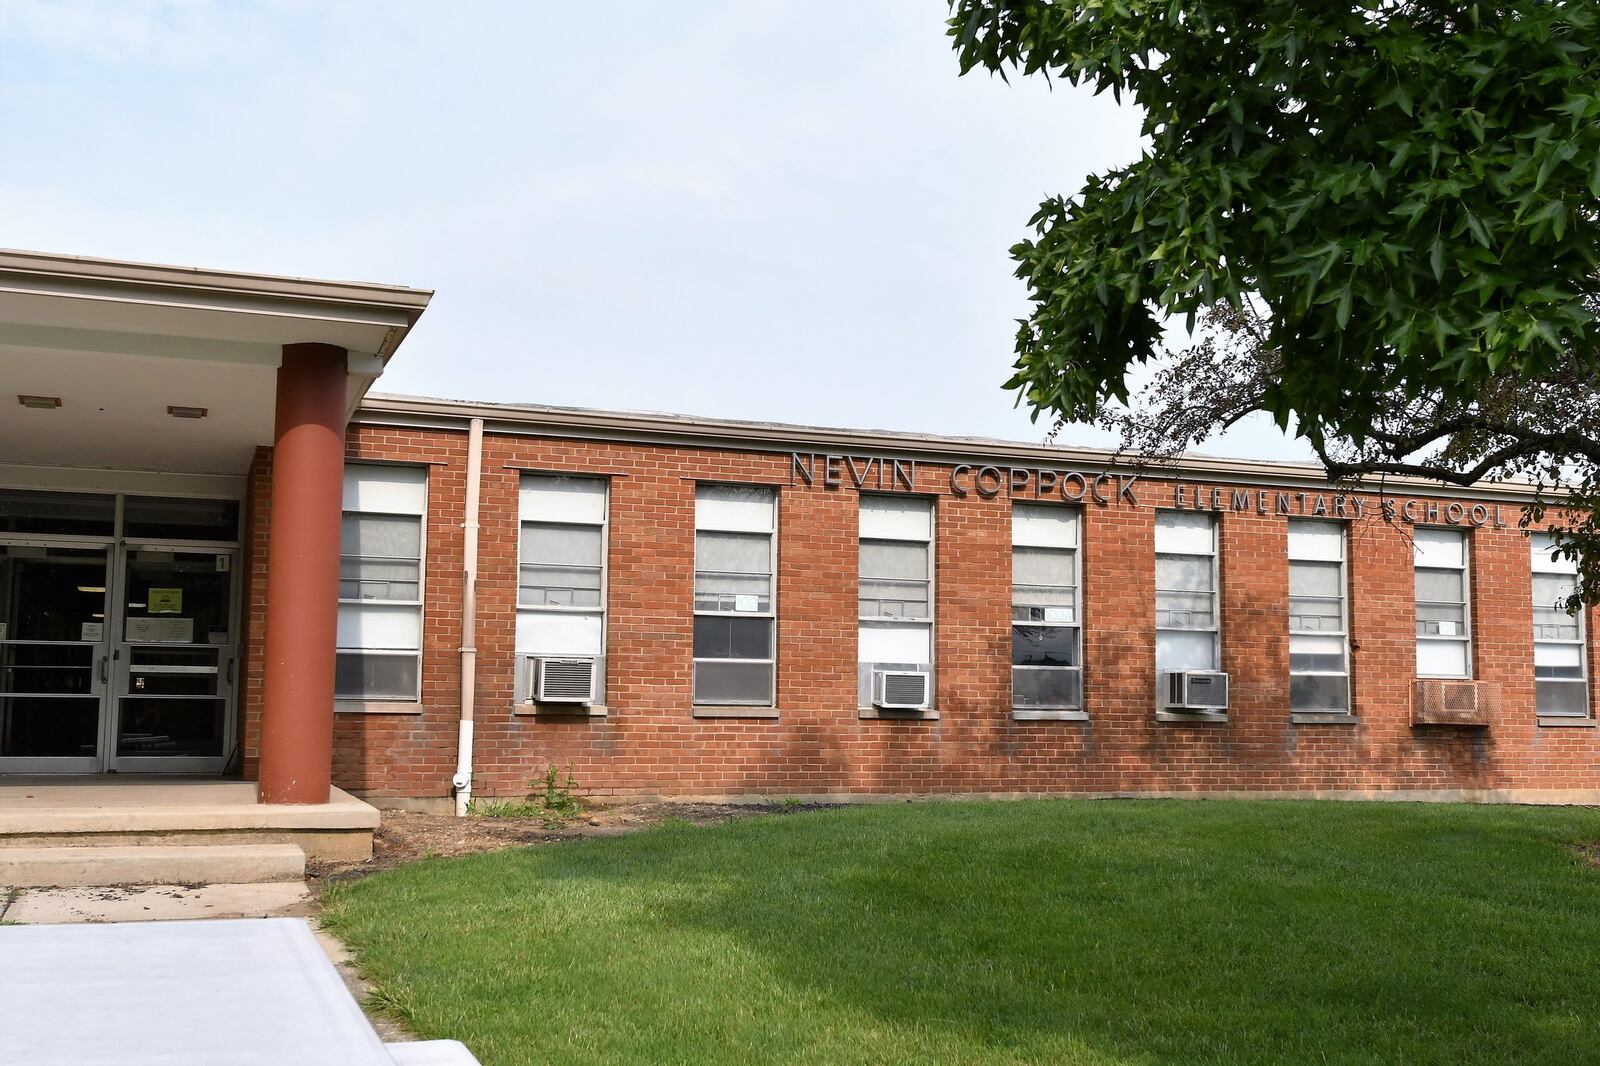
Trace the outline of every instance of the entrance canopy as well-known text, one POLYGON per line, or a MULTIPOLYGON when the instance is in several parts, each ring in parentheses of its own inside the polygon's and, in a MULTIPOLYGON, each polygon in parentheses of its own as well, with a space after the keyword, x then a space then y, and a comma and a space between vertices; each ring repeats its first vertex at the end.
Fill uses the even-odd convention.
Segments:
POLYGON ((7 464, 234 475, 246 472, 255 447, 273 443, 276 378, 286 344, 312 343, 343 348, 348 354, 347 413, 353 410, 428 303, 431 292, 398 286, 301 279, 0 250, 0 454, 7 464))

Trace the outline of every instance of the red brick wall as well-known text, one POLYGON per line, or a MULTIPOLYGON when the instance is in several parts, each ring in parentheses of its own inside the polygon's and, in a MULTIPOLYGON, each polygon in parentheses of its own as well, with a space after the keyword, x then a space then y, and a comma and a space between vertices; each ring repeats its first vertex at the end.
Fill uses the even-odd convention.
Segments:
MULTIPOLYGON (((1282 515, 1228 510, 1219 513, 1224 663, 1233 683, 1227 722, 1158 722, 1154 694, 1154 524, 1157 507, 1173 504, 1173 485, 1144 478, 1136 487, 1139 505, 1083 505, 1082 556, 1086 721, 1015 721, 1009 703, 1010 499, 951 496, 948 466, 917 463, 917 491, 936 497, 936 719, 861 719, 856 700, 857 494, 853 487, 791 486, 789 455, 488 434, 484 447, 478 596, 475 789, 479 796, 520 795, 552 764, 571 767, 581 790, 591 794, 741 794, 1402 789, 1600 789, 1600 730, 1538 727, 1534 716, 1528 542, 1516 527, 1517 507, 1501 506, 1508 527, 1471 529, 1475 675, 1498 690, 1498 712, 1491 730, 1411 726, 1415 658, 1411 550, 1403 529, 1382 523, 1372 497, 1348 537, 1354 725, 1292 724, 1289 714, 1286 525, 1282 515), (607 716, 515 714, 517 484, 523 468, 610 476, 607 716), (752 481, 779 487, 777 718, 694 718, 691 706, 693 520, 695 480, 752 481)), ((455 765, 466 434, 360 425, 350 431, 349 457, 430 463, 423 699, 417 713, 340 713, 336 731, 335 783, 386 796, 447 796, 455 765)), ((259 708, 258 649, 264 551, 252 550, 251 652, 245 690, 246 765, 253 768, 259 708)), ((264 546, 266 455, 252 481, 251 546, 264 546)))

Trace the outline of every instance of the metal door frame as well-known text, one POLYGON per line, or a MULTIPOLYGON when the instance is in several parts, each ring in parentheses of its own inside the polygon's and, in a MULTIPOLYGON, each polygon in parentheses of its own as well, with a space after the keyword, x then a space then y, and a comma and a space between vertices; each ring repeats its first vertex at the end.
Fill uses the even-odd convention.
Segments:
POLYGON ((0 756, 0 774, 91 774, 103 772, 105 766, 103 736, 107 712, 109 649, 112 633, 111 624, 117 545, 116 538, 67 535, 20 534, 0 534, 0 546, 40 547, 48 549, 98 549, 104 553, 104 578, 102 638, 99 642, 68 641, 46 642, 56 646, 87 645, 93 647, 91 660, 90 691, 82 696, 45 698, 94 698, 98 701, 97 746, 93 756, 0 756))
POLYGON ((115 549, 116 630, 109 635, 110 671, 102 706, 100 747, 103 772, 127 773, 221 774, 230 758, 237 733, 237 706, 240 602, 239 545, 221 542, 199 541, 154 541, 121 539, 115 549), (161 755, 118 755, 118 744, 121 728, 121 700, 130 695, 131 642, 126 639, 128 562, 128 553, 142 550, 163 551, 228 558, 228 644, 207 646, 218 647, 218 685, 223 701, 223 726, 219 756, 161 755))
POLYGON ((105 585, 102 639, 95 644, 90 694, 98 700, 97 751, 93 757, 0 757, 0 775, 48 774, 79 775, 121 772, 220 775, 232 759, 240 732, 238 692, 244 611, 240 562, 248 535, 246 502, 243 497, 155 488, 134 492, 71 488, 57 490, 28 485, 20 487, 39 492, 87 493, 114 497, 113 536, 65 534, 0 533, 0 545, 99 549, 105 552, 105 585), (127 644, 125 591, 127 551, 145 549, 229 556, 229 643, 218 647, 224 701, 221 755, 217 757, 165 756, 116 756, 116 743, 120 720, 120 697, 126 690, 127 644), (239 506, 238 538, 233 541, 124 538, 124 505, 129 496, 226 500, 239 506))

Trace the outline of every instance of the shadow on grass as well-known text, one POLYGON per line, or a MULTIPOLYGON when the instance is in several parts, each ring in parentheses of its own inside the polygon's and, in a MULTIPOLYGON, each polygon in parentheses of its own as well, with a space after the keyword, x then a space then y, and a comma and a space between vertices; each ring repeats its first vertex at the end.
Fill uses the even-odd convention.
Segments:
POLYGON ((403 990, 412 1023, 426 1034, 465 1038, 487 1062, 582 1061, 1034 1062, 1593 1061, 1600 1046, 1600 875, 1561 845, 1600 836, 1594 812, 1370 804, 1046 802, 881 807, 756 820, 710 829, 674 827, 629 837, 420 864, 365 881, 343 894, 334 919, 384 986, 403 990))

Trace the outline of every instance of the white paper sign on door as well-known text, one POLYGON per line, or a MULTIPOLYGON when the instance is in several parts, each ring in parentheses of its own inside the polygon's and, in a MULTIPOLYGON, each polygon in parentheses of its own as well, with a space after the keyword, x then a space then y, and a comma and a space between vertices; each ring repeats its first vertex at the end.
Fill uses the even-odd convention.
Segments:
POLYGON ((131 643, 190 643, 193 639, 193 618, 131 618, 127 620, 126 640, 131 643))
POLYGON ((81 626, 81 633, 80 640, 87 642, 100 642, 103 638, 104 622, 83 622, 81 626))

